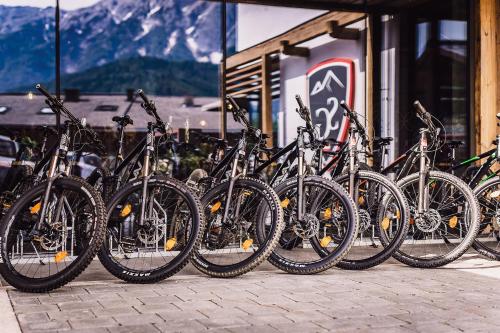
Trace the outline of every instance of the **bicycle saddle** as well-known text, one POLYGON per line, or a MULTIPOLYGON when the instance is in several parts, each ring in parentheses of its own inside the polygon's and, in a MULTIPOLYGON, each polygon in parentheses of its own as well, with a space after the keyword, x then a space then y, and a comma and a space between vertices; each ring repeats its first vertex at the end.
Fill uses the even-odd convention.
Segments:
POLYGON ((452 149, 458 148, 459 147, 465 144, 463 143, 465 142, 458 140, 451 140, 447 142, 448 147, 450 147, 452 149))
POLYGON ((393 140, 393 138, 391 137, 375 137, 373 140, 374 144, 380 146, 386 146, 390 144, 393 140))
POLYGON ((119 125, 124 127, 130 124, 131 125, 133 125, 133 121, 130 117, 129 115, 126 115, 121 117, 119 116, 114 116, 112 119, 112 121, 116 122, 119 125))

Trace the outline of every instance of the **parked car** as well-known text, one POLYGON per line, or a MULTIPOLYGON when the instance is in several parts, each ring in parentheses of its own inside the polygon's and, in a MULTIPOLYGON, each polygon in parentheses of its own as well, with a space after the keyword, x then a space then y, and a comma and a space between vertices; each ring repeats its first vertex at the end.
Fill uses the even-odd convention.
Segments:
POLYGON ((11 166, 12 161, 15 159, 16 154, 19 149, 19 144, 6 136, 0 135, 0 183, 3 182, 8 170, 11 166))

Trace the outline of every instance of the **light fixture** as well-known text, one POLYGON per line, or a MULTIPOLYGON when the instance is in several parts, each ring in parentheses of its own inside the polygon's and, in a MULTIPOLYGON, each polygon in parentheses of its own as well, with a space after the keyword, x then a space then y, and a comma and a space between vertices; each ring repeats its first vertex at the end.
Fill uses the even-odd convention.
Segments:
POLYGON ((208 123, 204 120, 201 120, 200 122, 200 126, 205 127, 207 124, 208 123))
POLYGON ((27 98, 30 100, 34 99, 33 98, 33 94, 30 90, 27 95, 27 98))

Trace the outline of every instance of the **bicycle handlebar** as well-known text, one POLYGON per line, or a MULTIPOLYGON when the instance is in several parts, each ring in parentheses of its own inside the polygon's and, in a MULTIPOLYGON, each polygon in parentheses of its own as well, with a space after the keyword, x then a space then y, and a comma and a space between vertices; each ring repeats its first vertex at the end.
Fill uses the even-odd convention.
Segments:
POLYGON ((53 111, 56 112, 64 113, 75 126, 82 130, 87 131, 92 142, 98 150, 105 151, 104 146, 102 142, 98 137, 97 133, 91 128, 83 125, 81 120, 72 114, 63 104, 60 100, 51 95, 49 91, 44 88, 41 84, 36 84, 35 88, 47 98, 46 102, 53 111))
POLYGON ((140 96, 144 103, 140 105, 145 109, 147 113, 153 116, 158 124, 160 124, 164 125, 163 121, 162 120, 159 116, 155 105, 153 101, 149 100, 142 89, 138 89, 136 93, 140 96))
POLYGON ((314 131, 314 127, 312 121, 310 110, 304 104, 301 97, 298 94, 294 96, 299 106, 300 107, 296 109, 296 111, 299 115, 306 123, 306 127, 308 131, 309 131, 312 135, 314 131))
POLYGON ((422 121, 429 129, 433 134, 437 133, 437 129, 435 125, 432 120, 432 116, 430 114, 422 105, 417 99, 413 104, 415 108, 417 115, 418 118, 422 120, 422 121))
POLYGON ((359 120, 356 112, 352 111, 345 101, 341 101, 340 104, 347 114, 351 122, 353 122, 357 128, 358 131, 364 140, 367 140, 367 136, 366 131, 364 127, 360 122, 359 120))

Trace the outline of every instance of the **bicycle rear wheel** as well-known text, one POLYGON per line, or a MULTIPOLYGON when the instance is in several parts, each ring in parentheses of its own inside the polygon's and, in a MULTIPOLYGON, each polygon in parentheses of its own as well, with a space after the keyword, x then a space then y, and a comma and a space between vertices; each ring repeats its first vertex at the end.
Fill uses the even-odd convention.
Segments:
POLYGON ((42 209, 41 204, 48 183, 43 182, 21 196, 3 218, 0 228, 0 246, 1 256, 0 273, 8 283, 20 290, 32 292, 45 292, 62 286, 74 279, 89 265, 102 243, 105 230, 105 213, 104 204, 98 193, 87 183, 80 178, 71 176, 57 179, 53 182, 41 230, 34 230, 42 209))
MULTIPOLYGON (((355 179, 355 187, 357 195, 356 201, 360 217, 360 228, 355 242, 348 254, 337 266, 344 269, 360 270, 376 266, 390 258, 403 242, 408 232, 410 214, 408 204, 404 195, 398 188, 396 184, 384 176, 375 172, 359 170, 355 179)), ((344 174, 333 179, 347 189, 349 188, 349 174, 344 174)))

